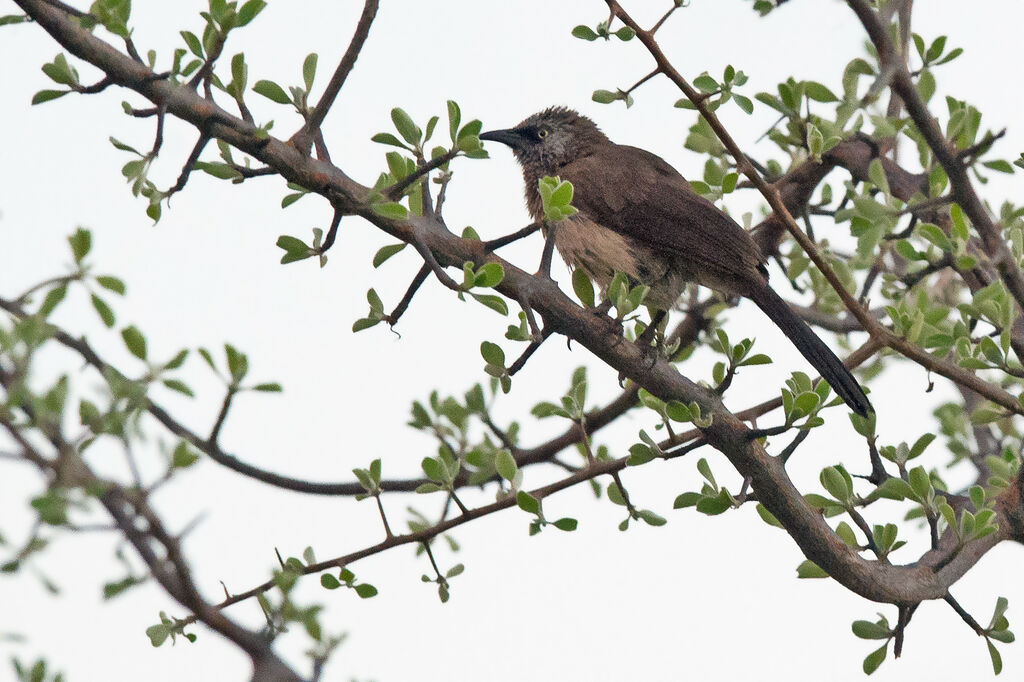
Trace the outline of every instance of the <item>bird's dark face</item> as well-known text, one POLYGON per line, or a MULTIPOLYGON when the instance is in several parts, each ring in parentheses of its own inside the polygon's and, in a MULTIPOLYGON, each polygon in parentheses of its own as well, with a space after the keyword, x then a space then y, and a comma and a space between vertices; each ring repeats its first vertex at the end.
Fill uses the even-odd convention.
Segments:
POLYGON ((519 162, 527 173, 539 176, 556 175, 559 168, 589 153, 594 144, 608 143, 608 139, 591 120, 570 109, 559 107, 553 107, 532 115, 513 128, 486 132, 480 135, 480 139, 499 142, 510 147, 519 162))

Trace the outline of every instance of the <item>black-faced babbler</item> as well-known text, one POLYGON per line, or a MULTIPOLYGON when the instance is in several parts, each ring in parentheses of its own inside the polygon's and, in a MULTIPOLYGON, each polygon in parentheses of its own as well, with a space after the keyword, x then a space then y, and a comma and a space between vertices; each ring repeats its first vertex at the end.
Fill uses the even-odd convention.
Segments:
POLYGON ((863 416, 873 409, 859 384, 832 351, 769 285, 764 257, 746 230, 692 189, 687 181, 663 159, 640 148, 612 143, 591 120, 568 108, 552 107, 529 117, 514 128, 483 133, 479 138, 509 145, 523 169, 529 213, 540 223, 544 217, 537 181, 544 176, 557 176, 574 184, 573 206, 580 212, 558 224, 554 237, 556 247, 570 267, 583 269, 602 289, 608 286, 616 270, 651 288, 644 303, 661 312, 672 307, 689 281, 727 294, 751 299, 783 332, 853 411, 863 416))

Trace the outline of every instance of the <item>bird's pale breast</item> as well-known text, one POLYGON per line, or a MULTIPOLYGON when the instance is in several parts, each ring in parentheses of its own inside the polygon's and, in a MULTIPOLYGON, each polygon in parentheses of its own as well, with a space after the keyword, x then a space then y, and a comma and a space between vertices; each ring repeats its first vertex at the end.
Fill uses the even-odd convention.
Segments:
POLYGON ((622 272, 631 278, 633 284, 641 283, 651 287, 645 303, 660 309, 670 309, 682 293, 686 280, 678 268, 671 267, 670 257, 657 252, 629 237, 603 227, 581 214, 577 214, 558 223, 555 233, 555 246, 569 267, 583 269, 603 290, 610 284, 615 272, 622 272))

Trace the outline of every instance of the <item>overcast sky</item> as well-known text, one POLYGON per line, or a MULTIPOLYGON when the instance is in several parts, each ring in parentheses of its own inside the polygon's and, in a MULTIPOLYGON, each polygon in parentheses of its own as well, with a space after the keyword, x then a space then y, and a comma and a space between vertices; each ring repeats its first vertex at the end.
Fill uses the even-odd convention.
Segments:
MULTIPOLYGON (((366 314, 365 290, 374 286, 390 309, 420 266, 413 254, 403 253, 375 271, 369 259, 388 239, 366 223, 347 218, 323 271, 311 261, 280 267, 276 237, 328 227, 330 207, 313 196, 281 212, 284 183, 274 177, 234 186, 197 173, 155 227, 119 175, 127 157, 109 144, 110 134, 145 150, 152 142, 152 122, 125 118, 119 103, 146 104, 122 90, 29 107, 33 92, 51 86, 39 68, 59 51, 37 25, 0 28, 3 141, 0 160, 0 291, 6 297, 63 270, 70 259, 64 239, 80 224, 93 229, 95 267, 126 279, 129 296, 115 304, 119 325, 135 324, 148 336, 151 356, 170 357, 181 347, 236 345, 248 353, 253 380, 282 382, 284 395, 242 395, 222 434, 225 448, 259 467, 316 480, 349 480, 351 470, 381 456, 386 477, 412 476, 435 443, 406 427, 410 402, 433 391, 458 395, 483 378, 480 340, 501 341, 508 321, 429 282, 392 335, 383 325, 353 336, 350 324, 366 314)), ((446 605, 419 578, 430 566, 407 547, 353 565, 356 575, 381 589, 378 598, 360 602, 352 593, 323 591, 312 577, 298 594, 326 604, 325 627, 350 634, 328 668, 327 680, 679 680, 814 679, 858 679, 861 660, 874 646, 851 635, 849 622, 883 612, 894 622, 896 608, 868 603, 830 581, 796 581, 801 555, 787 535, 760 522, 751 506, 715 518, 670 509, 675 495, 700 486, 694 456, 623 473, 633 499, 669 518, 667 527, 615 530, 624 512, 581 486, 544 501, 549 515, 578 517, 579 531, 527 537, 528 515, 514 509, 458 529, 462 552, 437 551, 441 567, 466 563, 446 605)), ((507 127, 551 103, 569 105, 593 117, 613 140, 654 150, 690 177, 699 177, 704 160, 681 146, 695 114, 670 107, 680 95, 666 80, 643 86, 632 108, 592 103, 592 90, 626 88, 650 70, 650 58, 638 42, 587 43, 570 37, 572 26, 606 19, 604 2, 384 1, 360 60, 323 127, 334 161, 349 174, 370 185, 384 166, 384 149, 368 138, 390 127, 388 111, 400 105, 421 123, 452 99, 487 128, 507 127)), ((20 632, 26 643, 0 643, 0 653, 28 658, 42 652, 74 682, 88 680, 244 679, 247 658, 201 627, 198 643, 152 649, 143 633, 161 611, 184 614, 161 590, 149 585, 104 604, 100 583, 122 577, 110 536, 64 537, 35 563, 64 590, 54 599, 28 574, 0 580, 0 632, 20 632)), ((325 559, 380 541, 382 534, 373 504, 275 491, 203 461, 155 498, 175 529, 203 517, 184 545, 207 597, 218 599, 221 581, 237 593, 263 581, 275 564, 274 549, 296 556, 309 544, 325 559)), ((790 75, 838 88, 843 65, 863 53, 861 29, 843 2, 793 1, 763 20, 740 0, 694 0, 658 34, 664 48, 683 75, 716 74, 730 63, 751 76, 743 91, 752 96, 790 75)), ((938 72, 939 87, 979 106, 986 127, 1012 126, 997 150, 1011 160, 1023 149, 1019 60, 1007 58, 1024 16, 1018 2, 930 0, 915 9, 915 29, 930 39, 946 33, 966 54, 938 72)), ((313 50, 321 55, 318 94, 348 42, 361 2, 276 1, 227 45, 226 56, 245 50, 250 78, 300 83, 302 58, 313 50)), ((875 677, 884 680, 991 674, 985 646, 945 604, 928 603, 917 611, 900 661, 887 660, 875 677)), ((450 227, 473 225, 486 239, 527 225, 519 173, 507 149, 491 144, 491 161, 458 160, 446 207, 450 227)), ((566 425, 528 417, 531 404, 562 395, 574 366, 589 365, 594 406, 618 393, 614 372, 599 366, 583 348, 553 341, 537 354, 494 410, 500 423, 520 418, 524 445, 537 444, 566 425)), ((882 442, 912 441, 929 428, 929 411, 953 392, 941 380, 931 394, 923 369, 894 367, 872 386, 882 442)), ((750 306, 728 313, 731 337, 754 336, 777 363, 741 375, 725 402, 736 410, 770 397, 803 359, 750 306)), ((1002 545, 953 588, 954 596, 985 624, 999 595, 1009 597, 1011 627, 1022 599, 1019 546, 1002 545)), ((790 464, 793 477, 806 492, 818 492, 818 471, 838 461, 864 471, 863 444, 836 409, 829 426, 813 433, 790 464)), ((201 32, 200 2, 134 2, 134 40, 141 51, 156 49, 165 65, 182 29, 201 32)), ((0 531, 14 543, 30 521, 25 502, 40 490, 34 472, 6 466, 0 480, 0 531)), ((156 395, 196 430, 209 428, 220 400, 217 384, 194 355, 185 374, 201 399, 156 395)), ((103 329, 80 291, 55 318, 126 368, 137 371, 116 333, 103 329)), ((171 121, 153 179, 172 185, 197 133, 171 121)), ((748 151, 775 115, 758 104, 753 117, 729 106, 722 119, 748 151)), ((618 457, 652 421, 637 413, 597 437, 618 457)), ((284 108, 253 94, 247 99, 258 121, 275 120, 273 135, 288 137, 299 121, 284 108)), ((392 524, 404 526, 406 505, 436 514, 433 498, 385 497, 392 524)), ((529 270, 539 259, 540 239, 531 239, 502 254, 529 270)), ((1015 175, 983 188, 994 205, 1020 192, 1015 175)), ((909 524, 900 531, 913 541, 892 559, 910 561, 927 543, 926 535, 909 524)), ((43 374, 78 370, 80 361, 52 352, 38 368, 43 374)), ((1023 674, 1024 659, 1017 646, 1001 647, 1008 679, 1023 674)), ((279 648, 303 671, 304 636, 284 637, 279 648)), ((720 454, 701 451, 732 491, 740 483, 720 454)), ((692 378, 708 378, 711 354, 702 351, 681 370, 692 378)), ((625 2, 646 25, 668 2, 625 2)), ((230 615, 254 626, 262 619, 255 602, 231 607, 230 615)), ((730 212, 758 211, 758 199, 749 193, 730 196, 730 212)), ((120 452, 97 452, 98 469, 119 472, 120 452)), ((530 469, 526 488, 555 479, 559 471, 530 469)), ((938 441, 925 459, 929 467, 947 462, 938 441)), ((477 505, 492 499, 491 489, 463 498, 477 505)), ((79 64, 83 83, 99 78, 93 68, 79 64)), ((963 484, 971 472, 957 468, 948 480, 963 484)), ((80 390, 93 390, 99 379, 86 373, 80 390)), ((0 0, 0 15, 15 12, 13 3, 0 0)))

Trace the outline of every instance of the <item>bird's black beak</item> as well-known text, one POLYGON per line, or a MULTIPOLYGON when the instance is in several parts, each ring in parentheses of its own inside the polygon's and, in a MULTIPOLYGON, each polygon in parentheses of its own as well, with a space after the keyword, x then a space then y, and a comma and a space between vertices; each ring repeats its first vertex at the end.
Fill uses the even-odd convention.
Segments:
POLYGON ((522 144, 523 138, 519 131, 512 129, 505 129, 501 130, 495 130, 486 132, 479 135, 480 140, 495 141, 504 144, 514 149, 522 144))

